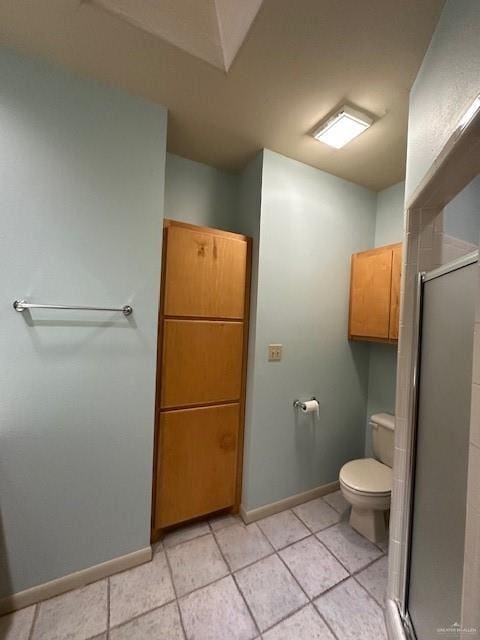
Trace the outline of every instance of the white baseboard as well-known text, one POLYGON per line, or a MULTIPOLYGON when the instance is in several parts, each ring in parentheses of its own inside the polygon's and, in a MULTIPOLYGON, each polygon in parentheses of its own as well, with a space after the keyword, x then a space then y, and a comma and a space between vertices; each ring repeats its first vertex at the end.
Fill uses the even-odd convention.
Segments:
POLYGON ((139 550, 113 559, 108 561, 67 575, 62 577, 13 594, 0 599, 0 615, 23 608, 66 592, 86 585, 101 579, 150 561, 152 557, 152 550, 150 546, 139 550))
POLYGON ((339 489, 339 482, 335 481, 315 488, 260 507, 247 511, 242 504, 240 507, 240 514, 244 522, 248 524, 290 508, 297 506, 311 500, 335 491, 339 489))

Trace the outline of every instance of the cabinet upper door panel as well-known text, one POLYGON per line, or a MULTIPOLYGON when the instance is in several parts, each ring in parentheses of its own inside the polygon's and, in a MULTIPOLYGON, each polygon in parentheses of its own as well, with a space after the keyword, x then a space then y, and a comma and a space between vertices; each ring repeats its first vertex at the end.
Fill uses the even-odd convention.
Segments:
POLYGON ((242 319, 244 314, 246 270, 247 266, 247 242, 240 238, 222 236, 175 226, 168 227, 164 301, 164 315, 169 316, 183 316, 242 319))
POLYGON ((351 300, 350 315, 350 335, 354 336, 384 339, 389 339, 390 298, 392 265, 392 249, 379 249, 356 254, 352 258, 351 300))

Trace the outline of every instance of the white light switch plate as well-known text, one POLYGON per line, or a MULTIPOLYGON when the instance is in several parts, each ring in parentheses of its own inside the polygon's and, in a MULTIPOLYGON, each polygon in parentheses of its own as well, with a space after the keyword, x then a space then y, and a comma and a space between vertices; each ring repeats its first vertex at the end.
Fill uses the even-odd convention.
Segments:
POLYGON ((269 345, 268 346, 268 361, 281 361, 282 357, 283 344, 271 344, 269 345))

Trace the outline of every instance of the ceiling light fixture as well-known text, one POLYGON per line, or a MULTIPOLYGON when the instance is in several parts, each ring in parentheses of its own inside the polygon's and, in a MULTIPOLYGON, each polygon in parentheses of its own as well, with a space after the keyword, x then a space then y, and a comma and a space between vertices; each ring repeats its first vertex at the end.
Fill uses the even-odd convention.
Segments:
POLYGON ((319 127, 312 135, 315 139, 337 149, 341 148, 369 128, 373 122, 372 118, 357 110, 345 105, 326 122, 319 127))

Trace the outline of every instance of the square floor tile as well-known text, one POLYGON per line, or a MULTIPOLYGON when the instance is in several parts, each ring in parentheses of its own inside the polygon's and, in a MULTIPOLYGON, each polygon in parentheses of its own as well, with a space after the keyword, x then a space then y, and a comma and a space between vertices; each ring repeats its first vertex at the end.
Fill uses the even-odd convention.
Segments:
POLYGON ((35 610, 35 606, 31 606, 4 616, 0 617, 0 640, 28 640, 33 620, 35 610))
POLYGON ((338 512, 320 498, 318 498, 298 506, 293 509, 294 513, 298 516, 311 531, 315 532, 319 531, 340 521, 340 516, 338 512))
POLYGON ((356 575, 357 580, 362 584, 383 608, 386 595, 388 575, 388 560, 387 556, 384 556, 356 575))
POLYGON ((191 525, 188 525, 174 530, 171 532, 166 534, 162 541, 165 548, 168 548, 206 534, 210 533, 210 529, 207 522, 202 522, 191 525))
POLYGON ((355 572, 364 567, 371 562, 382 555, 382 551, 375 545, 355 531, 352 528, 348 523, 340 523, 335 526, 325 531, 318 533, 317 536, 351 573, 355 572))
POLYGON ((298 518, 290 511, 285 511, 268 517, 257 522, 258 525, 269 540, 275 549, 280 549, 307 536, 311 533, 298 518))
POLYGON ((228 574, 229 570, 212 535, 210 534, 186 542, 167 550, 168 559, 170 563, 174 583, 178 597, 182 596, 197 588, 204 586, 228 574))
POLYGON ((231 576, 228 576, 208 586, 198 590, 180 599, 179 604, 188 640, 251 640, 257 636, 257 630, 245 604, 231 576))
POLYGON ((309 601, 285 566, 277 556, 273 555, 258 562, 236 573, 235 577, 239 586, 261 631, 267 629, 309 601))
POLYGON ((237 516, 229 514, 225 514, 227 515, 222 515, 214 517, 209 520, 209 524, 213 531, 218 531, 223 528, 236 524, 242 524, 241 519, 237 516))
POLYGON ((313 606, 309 605, 304 608, 271 629, 263 635, 263 640, 336 640, 313 606))
POLYGON ((382 640, 387 638, 383 613, 381 608, 355 580, 351 578, 337 586, 316 600, 315 604, 320 612, 332 629, 339 640, 382 640))
POLYGON ((139 615, 173 600, 175 596, 168 568, 164 551, 159 551, 150 562, 124 572, 115 575, 110 578, 110 623, 112 627, 120 624, 135 616, 139 615))
POLYGON ((110 631, 110 640, 143 640, 152 639, 159 640, 163 639, 168 640, 184 640, 184 634, 182 628, 177 603, 171 603, 124 624, 110 631))
POLYGON ((273 548, 255 523, 247 526, 240 524, 235 525, 222 529, 216 533, 216 538, 221 549, 230 567, 233 571, 246 566, 264 557, 273 552, 273 548))
POLYGON ((312 536, 280 551, 281 556, 297 580, 310 598, 314 598, 350 575, 332 555, 313 535, 312 536))
POLYGON ((350 505, 344 497, 340 489, 339 490, 323 496, 323 500, 326 502, 342 515, 350 508, 350 505))
POLYGON ((32 640, 83 640, 102 633, 107 629, 107 580, 105 579, 79 589, 61 595, 45 601, 40 604, 37 618, 34 625, 32 640))

